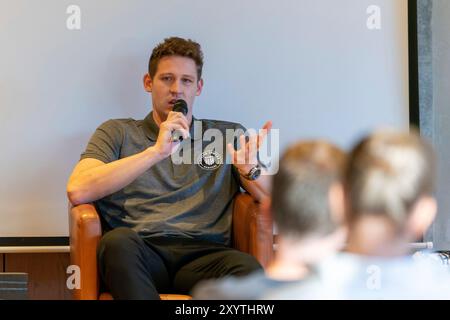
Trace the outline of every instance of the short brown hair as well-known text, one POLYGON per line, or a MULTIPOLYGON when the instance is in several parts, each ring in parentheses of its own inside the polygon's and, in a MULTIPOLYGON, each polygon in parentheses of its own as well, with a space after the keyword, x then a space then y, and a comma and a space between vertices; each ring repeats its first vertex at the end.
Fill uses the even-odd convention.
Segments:
POLYGON ((374 215, 388 218, 398 229, 403 227, 414 205, 421 196, 432 195, 434 190, 435 174, 435 155, 432 147, 428 142, 421 138, 419 133, 415 130, 404 132, 389 130, 383 130, 368 136, 358 143, 349 156, 348 168, 346 170, 345 187, 347 199, 347 217, 351 223, 364 215, 374 215))
POLYGON ((150 58, 149 63, 148 71, 151 78, 153 78, 156 73, 159 62, 163 57, 170 56, 178 56, 191 58, 196 63, 198 80, 200 80, 202 75, 203 59, 203 54, 200 45, 196 42, 189 39, 185 39, 177 37, 171 37, 169 38, 165 38, 163 42, 159 44, 154 48, 150 58))
POLYGON ((304 237, 314 235, 324 236, 334 231, 337 227, 337 223, 333 218, 329 201, 329 191, 334 182, 342 182, 346 161, 346 154, 339 148, 325 141, 304 141, 289 147, 280 160, 280 169, 273 179, 272 208, 274 219, 280 234, 287 236, 304 237))

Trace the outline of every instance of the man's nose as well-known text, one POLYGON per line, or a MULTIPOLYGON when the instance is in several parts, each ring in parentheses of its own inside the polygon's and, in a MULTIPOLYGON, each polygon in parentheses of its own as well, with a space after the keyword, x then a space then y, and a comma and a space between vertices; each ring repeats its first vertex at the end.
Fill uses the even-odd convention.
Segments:
POLYGON ((177 94, 181 93, 181 84, 179 80, 174 80, 176 81, 173 81, 171 86, 170 89, 171 92, 177 94))

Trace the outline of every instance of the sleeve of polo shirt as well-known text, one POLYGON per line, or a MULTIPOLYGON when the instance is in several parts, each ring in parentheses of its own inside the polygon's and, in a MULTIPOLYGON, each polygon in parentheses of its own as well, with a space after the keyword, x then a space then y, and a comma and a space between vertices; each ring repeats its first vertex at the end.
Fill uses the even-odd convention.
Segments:
POLYGON ((108 120, 99 126, 91 137, 85 151, 81 155, 80 160, 87 158, 94 158, 101 161, 105 163, 109 163, 115 161, 119 159, 120 151, 123 139, 123 135, 120 124, 114 120, 108 120))

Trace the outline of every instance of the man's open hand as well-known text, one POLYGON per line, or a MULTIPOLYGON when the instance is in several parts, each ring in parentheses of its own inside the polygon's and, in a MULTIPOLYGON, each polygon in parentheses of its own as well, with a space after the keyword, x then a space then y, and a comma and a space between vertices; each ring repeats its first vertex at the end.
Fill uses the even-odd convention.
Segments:
POLYGON ((228 151, 231 156, 231 161, 234 166, 238 169, 240 173, 244 175, 248 173, 252 167, 254 167, 258 162, 257 156, 259 148, 263 143, 268 133, 272 127, 272 121, 267 121, 259 132, 259 134, 252 132, 249 133, 249 137, 247 142, 244 135, 239 136, 240 144, 240 149, 236 151, 231 143, 227 144, 228 151))

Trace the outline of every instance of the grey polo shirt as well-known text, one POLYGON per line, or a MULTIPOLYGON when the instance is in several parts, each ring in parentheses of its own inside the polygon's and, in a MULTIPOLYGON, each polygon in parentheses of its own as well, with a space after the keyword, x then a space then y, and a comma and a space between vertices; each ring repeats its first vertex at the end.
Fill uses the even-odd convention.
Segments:
MULTIPOLYGON (((212 165, 208 153, 202 154, 212 143, 201 138, 208 129, 218 129, 225 138, 227 129, 245 130, 240 124, 213 120, 198 120, 193 118, 190 132, 191 138, 184 140, 178 154, 190 156, 191 163, 178 163, 169 157, 157 163, 134 181, 122 189, 95 202, 97 208, 108 227, 113 228, 124 226, 132 228, 143 237, 183 237, 209 241, 229 245, 233 202, 234 197, 239 190, 239 175, 232 164, 226 164, 225 158, 226 138, 223 144, 222 153, 212 165), (218 166, 220 156, 224 162, 218 166)), ((136 154, 155 144, 159 129, 150 113, 144 120, 124 119, 109 120, 99 126, 91 138, 81 159, 94 158, 107 163, 136 154)))

